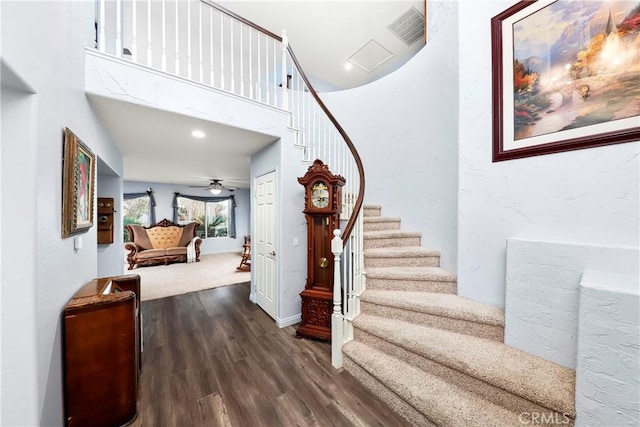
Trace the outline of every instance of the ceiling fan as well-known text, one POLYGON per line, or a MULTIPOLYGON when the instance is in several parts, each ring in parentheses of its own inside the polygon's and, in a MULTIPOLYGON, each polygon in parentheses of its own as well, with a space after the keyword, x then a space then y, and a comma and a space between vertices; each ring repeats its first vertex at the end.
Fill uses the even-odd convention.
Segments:
POLYGON ((194 188, 202 188, 206 191, 210 191, 212 194, 216 195, 220 194, 223 189, 229 191, 233 191, 237 189, 237 187, 230 187, 222 184, 223 180, 219 179, 212 179, 209 185, 205 186, 188 186, 194 188))

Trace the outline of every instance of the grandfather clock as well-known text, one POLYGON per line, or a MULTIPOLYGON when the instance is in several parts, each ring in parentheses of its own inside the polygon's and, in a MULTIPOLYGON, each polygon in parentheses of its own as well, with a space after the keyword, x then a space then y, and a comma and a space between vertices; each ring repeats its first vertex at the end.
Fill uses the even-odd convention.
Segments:
POLYGON ((307 254, 308 274, 305 288, 300 294, 302 301, 302 318, 295 336, 331 341, 331 317, 333 309, 333 289, 334 259, 331 249, 331 241, 334 229, 339 228, 339 221, 342 208, 341 201, 341 188, 345 183, 345 179, 341 176, 332 174, 327 167, 321 160, 317 159, 308 169, 305 175, 297 180, 305 189, 305 208, 303 212, 306 216, 307 228, 307 254))

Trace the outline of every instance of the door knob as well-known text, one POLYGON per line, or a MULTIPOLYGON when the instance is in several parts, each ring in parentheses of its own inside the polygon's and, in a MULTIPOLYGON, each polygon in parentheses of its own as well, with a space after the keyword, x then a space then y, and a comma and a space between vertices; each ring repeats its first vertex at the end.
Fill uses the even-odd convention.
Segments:
POLYGON ((270 254, 271 256, 275 256, 276 254, 276 252, 275 251, 271 251, 270 254))

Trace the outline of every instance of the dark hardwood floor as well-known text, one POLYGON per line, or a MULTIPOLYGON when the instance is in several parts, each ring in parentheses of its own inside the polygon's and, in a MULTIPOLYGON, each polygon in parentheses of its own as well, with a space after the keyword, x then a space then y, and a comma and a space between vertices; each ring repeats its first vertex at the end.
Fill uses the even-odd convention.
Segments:
POLYGON ((144 344, 143 369, 140 379, 138 414, 133 426, 361 426, 403 426, 405 422, 343 369, 337 370, 331 366, 329 344, 295 338, 295 327, 277 328, 273 320, 249 300, 249 284, 240 284, 142 303, 144 344))

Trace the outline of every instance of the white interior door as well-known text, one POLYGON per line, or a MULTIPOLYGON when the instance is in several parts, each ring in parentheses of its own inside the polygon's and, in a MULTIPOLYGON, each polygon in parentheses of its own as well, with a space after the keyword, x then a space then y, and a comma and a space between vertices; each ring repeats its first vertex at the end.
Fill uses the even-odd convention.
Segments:
POLYGON ((252 268, 255 268, 254 279, 256 283, 256 302, 267 314, 276 319, 276 254, 275 245, 276 223, 276 176, 274 171, 256 178, 255 184, 255 202, 256 212, 254 234, 253 240, 255 244, 252 268))

